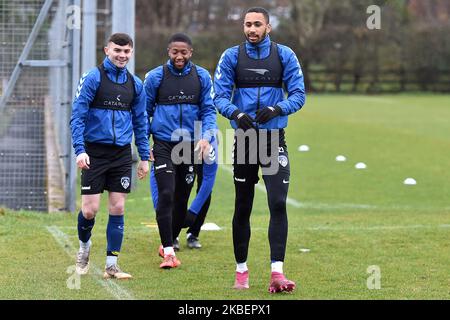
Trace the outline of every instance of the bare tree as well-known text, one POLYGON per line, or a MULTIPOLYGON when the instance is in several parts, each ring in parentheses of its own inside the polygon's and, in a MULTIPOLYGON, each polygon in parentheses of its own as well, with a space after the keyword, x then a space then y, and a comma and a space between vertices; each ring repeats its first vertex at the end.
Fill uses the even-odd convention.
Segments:
POLYGON ((295 42, 293 45, 300 51, 301 62, 305 77, 305 84, 308 90, 312 90, 312 83, 308 73, 310 62, 314 54, 314 48, 316 40, 318 39, 324 25, 324 19, 327 11, 331 4, 331 0, 316 1, 314 0, 290 0, 291 12, 291 22, 288 27, 289 32, 292 34, 295 42))

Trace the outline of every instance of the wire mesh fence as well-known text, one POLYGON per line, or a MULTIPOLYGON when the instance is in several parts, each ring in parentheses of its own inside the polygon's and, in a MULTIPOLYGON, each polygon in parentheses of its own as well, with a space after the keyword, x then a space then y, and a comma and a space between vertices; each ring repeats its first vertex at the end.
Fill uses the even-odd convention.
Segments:
POLYGON ((65 210, 68 205, 64 198, 64 191, 73 193, 73 190, 65 190, 65 181, 68 177, 70 162, 70 137, 68 123, 70 114, 71 88, 70 65, 70 33, 66 27, 66 7, 71 4, 69 0, 54 1, 44 0, 0 0, 0 94, 8 97, 0 108, 0 205, 13 209, 24 209, 36 211, 46 211, 65 210), (30 35, 45 4, 51 4, 35 40, 30 41, 30 35), (16 81, 12 81, 14 70, 21 70, 16 81), (9 85, 14 87, 10 96, 5 94, 9 85), (27 47, 31 49, 25 58, 22 54, 27 47))

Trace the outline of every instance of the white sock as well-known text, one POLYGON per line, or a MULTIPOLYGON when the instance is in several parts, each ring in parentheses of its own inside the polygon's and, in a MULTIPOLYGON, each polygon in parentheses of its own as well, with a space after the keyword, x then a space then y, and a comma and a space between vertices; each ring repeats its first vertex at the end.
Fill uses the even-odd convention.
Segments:
POLYGON ((283 273, 283 262, 281 261, 276 261, 271 263, 271 271, 274 272, 283 273))
POLYGON ((163 248, 164 254, 165 255, 175 255, 175 253, 173 248, 172 246, 170 247, 165 247, 163 248))
POLYGON ((245 262, 243 263, 237 263, 236 272, 243 273, 247 271, 248 271, 247 263, 245 262))
POLYGON ((82 251, 87 251, 90 249, 92 242, 91 244, 91 240, 89 240, 89 241, 85 243, 80 240, 79 239, 80 249, 82 251))
POLYGON ((106 261, 106 266, 108 267, 113 265, 117 265, 117 261, 118 257, 116 256, 107 256, 106 261))

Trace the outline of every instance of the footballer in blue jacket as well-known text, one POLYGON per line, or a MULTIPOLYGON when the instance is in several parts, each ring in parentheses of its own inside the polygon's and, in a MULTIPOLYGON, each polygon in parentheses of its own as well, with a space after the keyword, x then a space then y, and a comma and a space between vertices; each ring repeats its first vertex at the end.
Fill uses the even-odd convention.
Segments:
POLYGON ((171 36, 169 40, 167 49, 169 60, 164 64, 148 72, 144 84, 147 96, 147 112, 150 119, 149 134, 152 140, 152 154, 154 158, 152 170, 154 174, 158 196, 158 201, 156 207, 156 218, 162 244, 159 248, 159 255, 164 259, 159 268, 169 269, 175 268, 181 264, 174 251, 174 241, 180 232, 186 218, 189 196, 194 183, 195 175, 195 164, 207 158, 211 149, 211 142, 215 135, 217 127, 216 120, 216 110, 213 103, 213 95, 212 80, 207 70, 195 64, 190 61, 193 51, 191 39, 186 34, 178 33, 171 36))
POLYGON ((256 7, 246 10, 243 28, 246 41, 240 45, 229 48, 222 55, 218 63, 214 77, 215 104, 220 114, 229 119, 235 132, 234 154, 233 158, 235 193, 235 209, 232 223, 234 252, 237 263, 234 289, 249 289, 249 270, 247 264, 248 249, 251 231, 250 226, 250 217, 253 203, 255 186, 259 179, 258 173, 261 166, 268 198, 270 217, 268 236, 270 245, 271 277, 268 292, 292 292, 295 288, 295 282, 287 279, 283 272, 283 264, 285 257, 288 227, 286 204, 289 185, 290 167, 284 129, 288 123, 288 116, 300 110, 305 103, 305 90, 302 70, 296 54, 288 47, 271 41, 269 35, 271 28, 268 11, 263 8, 256 7), (267 155, 271 155, 267 162, 267 155))
POLYGON ((104 49, 106 57, 99 66, 85 73, 81 78, 73 104, 70 124, 77 165, 81 170, 81 210, 78 217, 78 233, 80 245, 76 263, 76 271, 80 274, 87 274, 89 267, 89 259, 91 244, 91 232, 95 223, 95 217, 99 209, 101 193, 105 190, 109 191, 108 202, 109 217, 106 233, 107 238, 106 263, 104 278, 130 279, 131 275, 122 271, 118 266, 117 261, 124 235, 124 210, 126 195, 130 192, 132 159, 131 152, 131 145, 133 133, 140 158, 137 173, 140 180, 148 174, 150 153, 147 136, 148 119, 146 114, 145 97, 142 81, 128 72, 126 66, 133 53, 133 41, 127 34, 115 33, 109 39, 107 45, 104 49))

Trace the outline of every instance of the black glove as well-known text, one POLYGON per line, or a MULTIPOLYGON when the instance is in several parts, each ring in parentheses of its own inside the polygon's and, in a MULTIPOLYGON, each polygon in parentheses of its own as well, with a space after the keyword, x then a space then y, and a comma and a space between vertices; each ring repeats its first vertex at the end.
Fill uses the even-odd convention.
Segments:
POLYGON ((282 109, 278 106, 270 106, 257 110, 256 115, 255 121, 260 124, 263 124, 280 115, 282 111, 282 109))
POLYGON ((197 215, 191 211, 189 209, 186 214, 185 219, 183 224, 183 228, 187 228, 191 227, 194 223, 197 217, 197 215))
POLYGON ((235 120, 238 126, 238 128, 245 130, 244 131, 249 129, 251 128, 256 129, 252 122, 256 121, 253 119, 247 114, 239 110, 235 110, 232 114, 232 119, 235 120))

